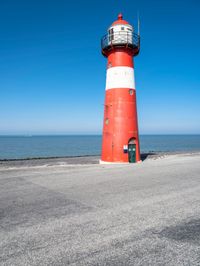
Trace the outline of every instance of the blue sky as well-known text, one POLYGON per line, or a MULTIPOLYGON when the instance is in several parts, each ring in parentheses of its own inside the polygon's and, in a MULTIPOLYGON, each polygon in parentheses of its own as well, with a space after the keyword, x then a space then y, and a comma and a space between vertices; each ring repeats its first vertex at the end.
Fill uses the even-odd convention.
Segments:
POLYGON ((108 27, 116 18, 120 10, 130 23, 136 25, 137 21, 137 12, 140 11, 141 27, 141 52, 135 59, 135 70, 138 110, 140 134, 196 134, 200 134, 200 15, 200 1, 196 0, 161 0, 141 1, 127 0, 100 0, 69 1, 35 0, 1 0, 0 6, 0 134, 101 134, 102 127, 105 86, 106 60, 100 53, 100 37, 105 34, 108 27))

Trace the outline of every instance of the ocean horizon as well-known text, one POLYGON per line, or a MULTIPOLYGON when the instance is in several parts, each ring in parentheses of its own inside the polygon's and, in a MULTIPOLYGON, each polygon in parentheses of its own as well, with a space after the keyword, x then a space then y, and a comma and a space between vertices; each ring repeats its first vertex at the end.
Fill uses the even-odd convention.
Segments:
MULTIPOLYGON (((39 158, 56 157, 68 157, 79 156, 100 155, 101 151, 101 145, 102 135, 52 135, 0 135, 0 160, 17 159, 39 158)), ((176 134, 163 135, 159 134, 140 134, 140 147, 141 153, 164 152, 191 152, 200 151, 200 134, 182 134, 184 135, 176 134)))

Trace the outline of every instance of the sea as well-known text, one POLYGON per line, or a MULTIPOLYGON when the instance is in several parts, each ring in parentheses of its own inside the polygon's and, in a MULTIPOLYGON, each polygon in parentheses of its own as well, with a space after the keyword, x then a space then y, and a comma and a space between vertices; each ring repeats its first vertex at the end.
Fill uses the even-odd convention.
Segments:
MULTIPOLYGON (((100 155, 101 151, 101 145, 102 137, 99 135, 67 135, 65 136, 0 136, 0 160, 11 159, 43 158, 52 157, 64 157, 79 156, 100 155)), ((140 145, 141 153, 166 152, 193 152, 200 151, 200 135, 140 135, 140 145)))

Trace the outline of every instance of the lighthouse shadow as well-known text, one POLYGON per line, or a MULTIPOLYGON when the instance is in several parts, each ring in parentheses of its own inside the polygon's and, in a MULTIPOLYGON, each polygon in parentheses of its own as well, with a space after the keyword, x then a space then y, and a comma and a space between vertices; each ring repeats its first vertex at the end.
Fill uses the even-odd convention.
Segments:
POLYGON ((144 161, 147 159, 151 158, 158 155, 156 154, 158 153, 152 152, 148 152, 150 153, 142 153, 141 156, 141 160, 144 161))

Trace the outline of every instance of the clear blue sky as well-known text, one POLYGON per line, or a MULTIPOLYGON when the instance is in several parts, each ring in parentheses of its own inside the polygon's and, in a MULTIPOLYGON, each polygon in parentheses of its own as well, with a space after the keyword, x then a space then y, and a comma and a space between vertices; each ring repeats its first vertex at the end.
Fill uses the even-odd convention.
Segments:
POLYGON ((0 0, 0 7, 0 134, 101 134, 103 114, 103 107, 105 91, 105 74, 106 60, 100 53, 100 39, 108 27, 121 11, 126 19, 132 24, 137 22, 137 13, 139 9, 141 21, 141 54, 135 58, 135 71, 140 134, 200 133, 200 0, 150 0, 114 0, 86 0, 82 1, 52 0, 0 0))

